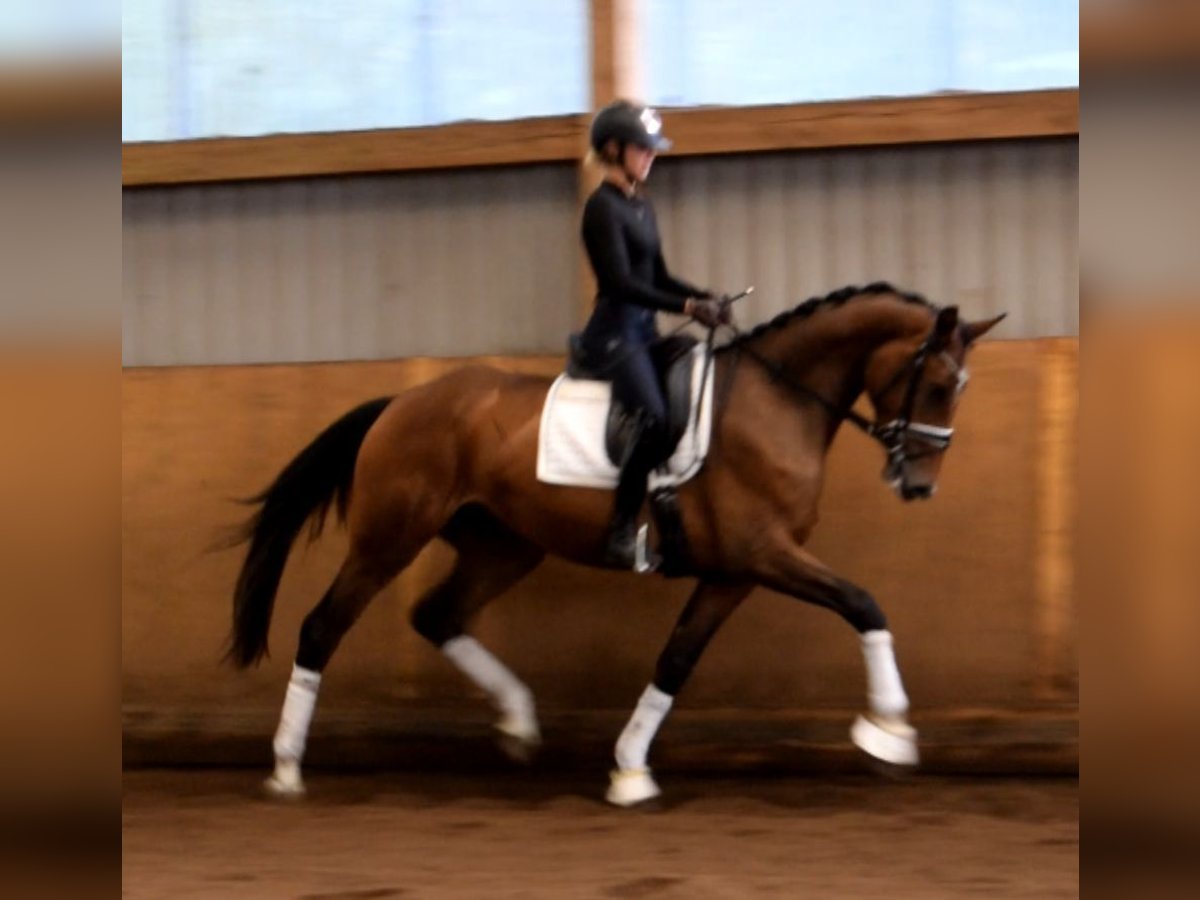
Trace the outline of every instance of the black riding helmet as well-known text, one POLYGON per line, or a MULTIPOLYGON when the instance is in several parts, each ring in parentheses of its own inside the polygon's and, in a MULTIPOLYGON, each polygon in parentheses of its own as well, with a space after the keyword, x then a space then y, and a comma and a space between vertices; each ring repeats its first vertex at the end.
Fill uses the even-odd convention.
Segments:
POLYGON ((633 104, 625 100, 618 100, 601 109, 595 117, 591 127, 590 140, 593 150, 602 155, 604 146, 610 141, 616 141, 621 148, 629 144, 658 152, 668 151, 673 143, 661 133, 661 120, 657 112, 652 108, 633 104))

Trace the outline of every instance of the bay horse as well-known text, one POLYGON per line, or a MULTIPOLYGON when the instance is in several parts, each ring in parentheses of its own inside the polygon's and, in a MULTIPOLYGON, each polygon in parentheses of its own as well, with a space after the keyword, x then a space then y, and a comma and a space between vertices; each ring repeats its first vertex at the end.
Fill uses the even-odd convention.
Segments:
MULTIPOLYGON (((961 321, 956 306, 938 307, 917 295, 877 282, 808 301, 731 340, 714 352, 713 371, 718 390, 710 452, 699 474, 679 488, 678 505, 697 584, 658 660, 654 675, 616 746, 607 800, 626 807, 661 793, 645 762, 651 741, 710 639, 756 585, 835 611, 859 633, 868 677, 867 712, 854 721, 850 738, 865 753, 895 765, 916 765, 917 745, 886 619, 872 594, 834 574, 803 548, 816 522, 828 450, 841 424, 848 420, 884 445, 886 481, 904 501, 932 497, 966 375, 966 354, 973 343, 1001 320, 961 321), (873 422, 851 408, 865 391, 876 415, 873 422)), ((458 552, 453 571, 417 601, 411 612, 412 626, 487 694, 501 715, 496 728, 513 749, 531 749, 541 741, 533 697, 526 685, 466 631, 473 616, 552 554, 583 565, 600 566, 612 501, 609 491, 544 484, 534 474, 540 415, 550 379, 468 365, 395 396, 365 402, 326 428, 252 502, 259 506, 240 534, 250 545, 235 588, 229 657, 240 668, 263 658, 277 588, 294 540, 309 519, 314 539, 333 504, 349 531, 350 549, 330 587, 305 619, 273 747, 277 765, 266 786, 278 796, 304 793, 300 767, 322 673, 341 640, 373 598, 434 538, 441 537, 458 552)))

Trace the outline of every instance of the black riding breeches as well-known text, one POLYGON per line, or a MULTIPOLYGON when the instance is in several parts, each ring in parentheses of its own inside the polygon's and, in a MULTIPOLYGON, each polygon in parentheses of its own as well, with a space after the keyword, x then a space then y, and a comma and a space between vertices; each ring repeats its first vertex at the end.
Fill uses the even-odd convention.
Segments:
POLYGON ((616 494, 616 509, 619 516, 634 517, 640 508, 645 496, 648 478, 653 469, 665 461, 669 454, 667 443, 668 418, 666 402, 649 347, 640 347, 622 359, 612 373, 614 395, 637 420, 632 448, 628 452, 622 467, 616 494))

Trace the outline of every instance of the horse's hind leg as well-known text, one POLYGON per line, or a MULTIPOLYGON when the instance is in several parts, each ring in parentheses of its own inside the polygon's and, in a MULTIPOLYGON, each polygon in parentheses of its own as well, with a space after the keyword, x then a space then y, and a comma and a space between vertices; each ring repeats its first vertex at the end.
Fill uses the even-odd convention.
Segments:
POLYGON ((339 572, 321 600, 305 619, 300 630, 299 645, 274 741, 275 769, 265 786, 276 796, 298 796, 305 792, 300 770, 323 671, 343 637, 378 593, 409 563, 426 541, 413 541, 406 550, 394 546, 370 551, 361 543, 353 545, 339 572))
POLYGON ((453 571, 415 604, 411 617, 414 628, 437 648, 474 684, 484 691, 502 716, 496 726, 502 737, 501 744, 509 754, 525 760, 541 741, 532 694, 527 686, 477 640, 465 633, 470 620, 488 603, 533 570, 544 558, 544 550, 520 537, 479 506, 460 508, 440 534, 457 550, 458 558, 453 571))

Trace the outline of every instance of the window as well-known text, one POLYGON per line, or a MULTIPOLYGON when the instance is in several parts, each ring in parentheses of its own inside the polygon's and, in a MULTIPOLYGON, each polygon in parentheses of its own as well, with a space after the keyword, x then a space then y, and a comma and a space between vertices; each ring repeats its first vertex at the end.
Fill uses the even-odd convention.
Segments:
POLYGON ((913 96, 949 91, 1008 91, 1078 86, 1078 3, 1074 0, 900 0, 890 3, 873 0, 741 0, 735 6, 722 0, 647 0, 647 94, 650 102, 667 106, 772 104, 888 96, 913 96))
POLYGON ((127 142, 419 126, 469 119, 498 120, 584 111, 588 107, 586 0, 252 0, 125 0, 123 31, 123 140, 127 142))
POLYGON ((59 61, 87 61, 99 57, 108 58, 115 52, 116 36, 120 27, 120 7, 107 0, 37 0, 11 0, 0 5, 0 57, 6 66, 30 62, 59 61))

